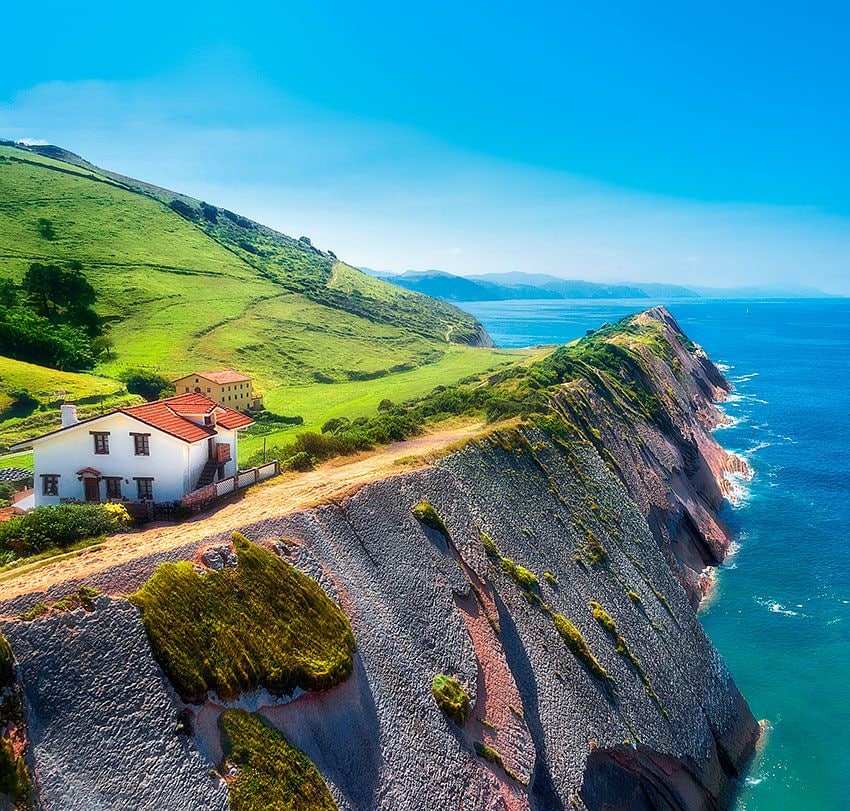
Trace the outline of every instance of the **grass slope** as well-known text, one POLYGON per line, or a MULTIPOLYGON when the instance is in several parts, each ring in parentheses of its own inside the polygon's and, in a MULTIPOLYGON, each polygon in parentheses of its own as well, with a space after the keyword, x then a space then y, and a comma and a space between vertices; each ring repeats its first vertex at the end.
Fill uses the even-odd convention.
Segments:
MULTIPOLYGON (((173 377, 201 368, 233 366, 254 375, 272 410, 291 415, 301 414, 308 425, 319 424, 337 412, 352 416, 367 415, 382 398, 407 399, 438 385, 451 385, 464 376, 485 372, 503 359, 471 346, 483 338, 476 320, 453 306, 372 278, 312 246, 306 238, 296 240, 229 212, 172 192, 99 169, 60 149, 45 148, 53 157, 7 145, 0 145, 0 277, 20 278, 31 263, 79 260, 98 295, 98 313, 110 322, 115 356, 97 367, 96 374, 113 377, 126 367, 146 365, 173 377), (53 237, 45 236, 38 220, 50 221, 53 237)), ((99 394, 86 390, 83 377, 63 387, 73 399, 99 394)), ((44 387, 35 371, 23 387, 44 387)))
POLYGON ((141 184, 135 192, 123 181, 68 166, 29 152, 0 145, 0 274, 19 278, 32 261, 79 260, 100 297, 98 309, 111 322, 117 357, 102 367, 108 374, 128 365, 153 365, 172 375, 188 372, 199 366, 236 365, 257 375, 263 385, 314 382, 317 373, 335 380, 346 380, 351 373, 371 374, 409 363, 411 367, 440 358, 448 334, 461 344, 475 340, 475 319, 450 306, 375 280, 310 246, 226 212, 141 184), (46 239, 38 225, 40 219, 49 220, 56 237, 46 239), (183 202, 182 217, 166 204, 175 198, 183 202))
MULTIPOLYGON (((139 402, 141 398, 126 393, 122 384, 111 378, 95 374, 65 372, 7 358, 0 357, 0 453, 15 443, 59 427, 58 407, 66 399, 77 403, 80 418, 92 416, 114 407, 139 402), (21 402, 15 401, 15 391, 27 391, 32 400, 21 402)), ((31 468, 31 453, 23 457, 0 458, 0 468, 14 466, 31 468)))

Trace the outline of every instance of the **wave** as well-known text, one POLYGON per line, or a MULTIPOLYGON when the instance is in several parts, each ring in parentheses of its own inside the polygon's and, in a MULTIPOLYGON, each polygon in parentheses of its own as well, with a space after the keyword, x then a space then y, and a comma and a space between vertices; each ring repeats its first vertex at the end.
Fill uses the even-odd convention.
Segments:
POLYGON ((730 382, 737 383, 746 382, 753 379, 759 375, 759 372, 754 372, 752 373, 740 375, 730 378, 730 382))
POLYGON ((737 472, 725 472, 724 475, 727 485, 726 490, 726 497, 730 504, 735 508, 740 508, 748 504, 751 498, 752 494, 751 486, 752 474, 744 474, 737 472))
POLYGON ((767 441, 763 441, 757 443, 743 453, 747 456, 752 456, 757 452, 763 449, 770 447, 773 443, 767 441))
MULTIPOLYGON (((794 610, 783 605, 778 601, 768 598, 753 597, 754 601, 759 605, 767 608, 771 613, 775 613, 791 617, 807 617, 807 615, 801 611, 794 610)), ((795 608, 802 608, 802 605, 798 604, 795 608)))

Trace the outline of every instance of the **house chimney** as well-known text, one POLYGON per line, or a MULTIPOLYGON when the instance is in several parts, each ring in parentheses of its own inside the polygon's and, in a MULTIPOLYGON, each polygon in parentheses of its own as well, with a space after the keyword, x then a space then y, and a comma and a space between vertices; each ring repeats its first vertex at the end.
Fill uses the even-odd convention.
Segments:
POLYGON ((63 428, 71 426, 78 422, 77 409, 76 405, 66 402, 60 407, 61 417, 61 424, 63 428))

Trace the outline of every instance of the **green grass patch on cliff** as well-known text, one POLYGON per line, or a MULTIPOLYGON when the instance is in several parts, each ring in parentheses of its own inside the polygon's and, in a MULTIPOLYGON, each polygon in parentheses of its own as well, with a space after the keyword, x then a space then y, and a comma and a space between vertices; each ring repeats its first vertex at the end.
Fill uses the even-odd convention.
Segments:
POLYGON ((662 707, 658 696, 651 684, 639 658, 631 651, 625 640, 619 632, 614 620, 598 601, 590 601, 590 606, 593 617, 609 636, 615 644, 617 653, 627 659, 634 668, 642 680, 646 692, 658 705, 666 715, 666 710, 662 707))
POLYGON ((415 518, 423 524, 441 533, 445 538, 449 539, 449 533, 444 523, 435 508, 428 502, 423 500, 412 508, 412 513, 415 518))
POLYGON ((445 714, 461 727, 465 724, 471 710, 471 702, 468 694, 455 678, 442 674, 436 674, 433 679, 431 686, 431 691, 436 703, 445 714))
POLYGON ((272 553, 234 532, 233 539, 239 565, 201 575, 189 561, 161 564, 141 589, 129 598, 139 608, 156 657, 179 694, 186 699, 202 699, 210 689, 226 700, 261 686, 279 693, 290 693, 297 687, 316 690, 327 688, 345 679, 351 672, 355 642, 348 619, 315 581, 272 553))
POLYGON ((235 811, 335 811, 337 807, 320 773, 305 754, 289 744, 281 733, 264 722, 258 715, 237 709, 225 711, 220 717, 225 762, 223 770, 226 774, 228 763, 236 767, 236 775, 228 779, 230 810, 235 811))
POLYGON ((613 680, 592 652, 578 627, 562 614, 550 612, 553 625, 567 647, 584 665, 592 675, 609 688, 613 686, 613 680))

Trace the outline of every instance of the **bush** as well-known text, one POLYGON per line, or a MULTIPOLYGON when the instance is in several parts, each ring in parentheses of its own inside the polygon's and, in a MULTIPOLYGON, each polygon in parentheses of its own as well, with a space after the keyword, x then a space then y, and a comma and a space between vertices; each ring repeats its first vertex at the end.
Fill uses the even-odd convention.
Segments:
POLYGON ((311 470, 314 466, 308 453, 301 451, 290 457, 281 465, 281 470, 295 470, 301 472, 305 472, 311 470))
POLYGON ((463 726, 468 719, 471 708, 471 702, 467 693, 455 678, 442 674, 436 674, 433 679, 431 687, 431 692, 438 707, 459 726, 463 726))
POLYGON ((20 557, 39 553, 49 549, 66 547, 83 540, 114 533, 130 524, 131 518, 123 506, 115 504, 63 504, 52 506, 39 507, 0 525, 0 551, 10 550, 20 557))
POLYGON ((119 376, 119 380, 125 384, 128 392, 140 395, 148 401, 154 401, 174 394, 174 388, 172 382, 166 377, 152 370, 137 368, 124 370, 119 376))
POLYGON ((299 415, 290 416, 277 414, 266 410, 255 412, 251 415, 255 422, 260 423, 276 423, 290 425, 301 425, 304 421, 303 417, 299 415))

